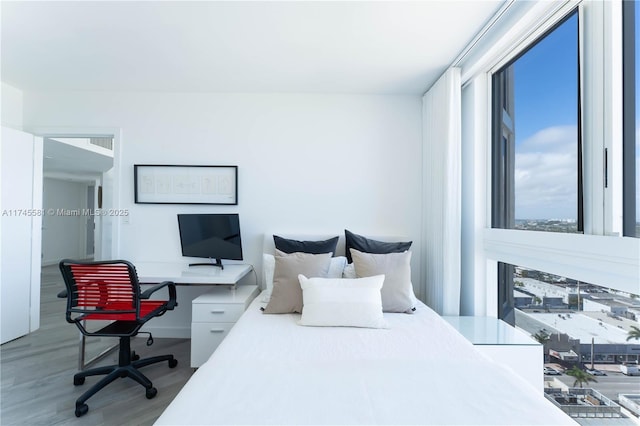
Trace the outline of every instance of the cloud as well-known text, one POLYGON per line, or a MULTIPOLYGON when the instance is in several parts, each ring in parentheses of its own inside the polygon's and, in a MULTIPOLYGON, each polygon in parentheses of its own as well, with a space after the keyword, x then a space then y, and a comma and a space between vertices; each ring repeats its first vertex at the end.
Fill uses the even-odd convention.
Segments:
POLYGON ((549 219, 553 218, 572 219, 577 219, 577 126, 553 126, 539 131, 529 138, 516 144, 515 163, 515 219, 549 219))

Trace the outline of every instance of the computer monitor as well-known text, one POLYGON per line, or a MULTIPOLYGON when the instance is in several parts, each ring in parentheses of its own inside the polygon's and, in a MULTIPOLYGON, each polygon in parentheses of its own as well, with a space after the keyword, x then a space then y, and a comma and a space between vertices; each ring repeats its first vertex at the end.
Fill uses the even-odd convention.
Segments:
POLYGON ((220 213, 216 214, 177 214, 181 244, 182 255, 186 257, 208 258, 210 262, 189 263, 189 266, 202 265, 216 266, 223 269, 222 260, 243 260, 241 237, 239 221, 239 214, 234 214, 220 213))

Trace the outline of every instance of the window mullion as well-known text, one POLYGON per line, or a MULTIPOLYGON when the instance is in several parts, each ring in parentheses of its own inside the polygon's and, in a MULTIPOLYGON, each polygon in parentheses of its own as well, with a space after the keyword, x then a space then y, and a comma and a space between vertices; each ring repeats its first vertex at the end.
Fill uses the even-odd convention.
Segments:
POLYGON ((582 145, 584 229, 584 234, 605 235, 605 190, 604 186, 605 158, 604 152, 605 146, 605 76, 602 10, 604 6, 602 2, 590 2, 579 7, 580 18, 579 23, 580 66, 581 116, 590 118, 581 121, 582 145))
POLYGON ((622 178, 623 218, 623 235, 639 237, 637 227, 637 193, 636 182, 637 176, 636 163, 637 159, 636 144, 637 132, 636 125, 636 91, 636 56, 635 52, 636 48, 636 2, 624 2, 623 28, 624 36, 623 47, 624 51, 623 56, 624 90, 620 90, 623 94, 623 134, 622 138, 623 142, 623 163, 620 168, 624 174, 622 178))

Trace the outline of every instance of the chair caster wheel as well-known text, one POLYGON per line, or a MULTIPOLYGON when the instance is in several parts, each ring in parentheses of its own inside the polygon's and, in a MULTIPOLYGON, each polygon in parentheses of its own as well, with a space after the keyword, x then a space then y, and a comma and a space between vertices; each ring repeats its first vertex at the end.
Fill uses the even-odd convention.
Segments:
POLYGON ((178 362, 176 359, 172 359, 168 361, 168 364, 169 368, 175 368, 177 366, 178 362))
POLYGON ((155 397, 157 394, 157 389, 153 387, 146 390, 146 397, 147 399, 151 399, 155 397))
POLYGON ((134 351, 132 351, 131 354, 131 359, 132 361, 136 361, 140 359, 140 355, 139 355, 134 351))
POLYGON ((80 405, 76 405, 75 413, 76 417, 80 417, 84 415, 88 412, 88 405, 86 404, 82 404, 80 405))
POLYGON ((73 382, 75 386, 77 386, 81 385, 85 383, 85 378, 83 377, 74 377, 74 378, 73 382))

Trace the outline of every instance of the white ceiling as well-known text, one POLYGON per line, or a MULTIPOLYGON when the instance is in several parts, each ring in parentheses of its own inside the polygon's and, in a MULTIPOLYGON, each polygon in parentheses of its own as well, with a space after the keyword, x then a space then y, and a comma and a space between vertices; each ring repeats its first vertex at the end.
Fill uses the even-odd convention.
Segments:
POLYGON ((76 175, 81 180, 87 180, 88 177, 110 170, 113 166, 113 152, 106 149, 90 145, 88 138, 45 138, 43 146, 43 169, 47 177, 60 176, 73 180, 72 175, 76 175))
POLYGON ((1 77, 3 82, 22 90, 163 91, 194 92, 284 92, 402 94, 422 94, 452 62, 502 4, 504 0, 410 1, 339 1, 257 2, 233 1, 178 2, 174 1, 40 2, 1 2, 1 77))

